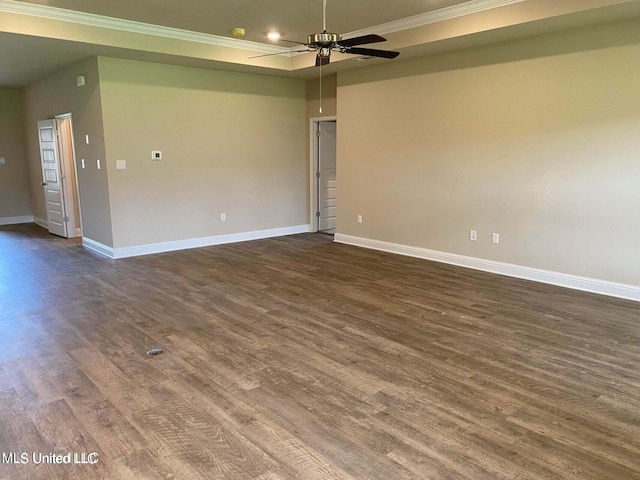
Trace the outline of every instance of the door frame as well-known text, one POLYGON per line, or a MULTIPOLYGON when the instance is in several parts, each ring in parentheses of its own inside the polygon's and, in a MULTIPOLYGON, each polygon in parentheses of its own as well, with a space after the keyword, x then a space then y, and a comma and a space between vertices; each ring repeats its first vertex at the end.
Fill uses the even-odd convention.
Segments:
POLYGON ((59 137, 58 140, 58 151, 60 167, 65 176, 65 180, 69 178, 69 174, 72 173, 74 180, 75 196, 67 195, 66 183, 63 191, 64 207, 68 217, 70 211, 74 211, 77 204, 78 217, 74 219, 76 228, 73 232, 67 230, 68 239, 82 236, 82 214, 80 198, 80 194, 77 165, 76 164, 76 152, 73 125, 72 113, 58 114, 54 118, 56 122, 56 128, 58 131, 58 120, 68 120, 70 139, 71 159, 63 154, 59 137))
POLYGON ((319 200, 318 189, 318 183, 315 175, 318 170, 319 158, 318 143, 316 133, 320 122, 333 121, 337 122, 337 116, 325 116, 321 117, 310 117, 310 159, 309 180, 310 184, 309 193, 309 204, 310 224, 311 232, 319 232, 319 218, 315 215, 319 209, 318 198, 319 200))

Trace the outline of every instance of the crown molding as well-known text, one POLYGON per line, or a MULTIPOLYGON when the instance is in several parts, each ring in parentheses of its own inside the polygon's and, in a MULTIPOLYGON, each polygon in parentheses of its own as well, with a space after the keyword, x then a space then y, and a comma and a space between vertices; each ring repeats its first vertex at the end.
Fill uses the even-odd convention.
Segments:
POLYGON ((344 34, 341 36, 345 39, 356 37, 374 32, 381 35, 393 33, 423 26, 485 11, 492 9, 522 2, 527 0, 472 0, 462 4, 456 5, 393 21, 344 34))
MULTIPOLYGON (((267 54, 286 54, 295 55, 291 50, 299 49, 299 45, 289 48, 242 40, 169 27, 75 11, 48 6, 28 3, 12 0, 0 0, 0 12, 19 14, 95 27, 161 37, 223 47, 246 50, 267 54)), ((472 0, 465 3, 409 17, 351 32, 341 35, 345 39, 367 34, 373 31, 382 35, 419 27, 476 13, 525 1, 526 0, 472 0)))
POLYGON ((246 50, 268 54, 273 53, 288 54, 289 48, 230 38, 169 27, 150 24, 58 8, 10 0, 0 0, 0 12, 19 14, 95 27, 167 38, 223 47, 246 50))

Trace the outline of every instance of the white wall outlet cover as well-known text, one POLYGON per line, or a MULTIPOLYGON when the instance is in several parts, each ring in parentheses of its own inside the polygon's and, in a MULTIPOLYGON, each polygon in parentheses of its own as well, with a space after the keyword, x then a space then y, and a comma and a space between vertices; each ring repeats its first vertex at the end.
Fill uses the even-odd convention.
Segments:
POLYGON ((5 165, 5 159, 4 157, 0 157, 0 165, 5 165))
POLYGON ((500 235, 497 233, 493 233, 492 238, 492 243, 495 244, 499 244, 500 239, 500 235))
POLYGON ((119 169, 126 169, 126 160, 117 160, 116 163, 116 168, 119 169))
POLYGON ((358 224, 362 224, 363 223, 363 219, 362 215, 357 215, 357 222, 358 224))
POLYGON ((162 152, 160 151, 152 151, 151 154, 153 160, 161 160, 162 158, 162 152))
POLYGON ((77 86, 80 87, 84 86, 86 84, 86 80, 84 75, 79 75, 81 76, 77 76, 76 81, 77 79, 77 86))
POLYGON ((221 213, 220 217, 221 221, 224 221, 222 222, 226 221, 226 213, 221 213))
POLYGON ((476 241, 477 239, 477 230, 471 230, 470 232, 469 239, 472 241, 476 241))

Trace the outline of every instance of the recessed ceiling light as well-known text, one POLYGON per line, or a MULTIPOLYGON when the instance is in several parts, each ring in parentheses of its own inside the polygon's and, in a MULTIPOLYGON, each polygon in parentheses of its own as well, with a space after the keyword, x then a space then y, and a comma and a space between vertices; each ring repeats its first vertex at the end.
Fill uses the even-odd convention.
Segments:
POLYGON ((232 29, 232 35, 236 37, 241 37, 245 35, 245 30, 246 29, 237 27, 232 29))
POLYGON ((279 32, 270 32, 267 34, 267 38, 270 40, 276 40, 280 39, 281 35, 279 32))

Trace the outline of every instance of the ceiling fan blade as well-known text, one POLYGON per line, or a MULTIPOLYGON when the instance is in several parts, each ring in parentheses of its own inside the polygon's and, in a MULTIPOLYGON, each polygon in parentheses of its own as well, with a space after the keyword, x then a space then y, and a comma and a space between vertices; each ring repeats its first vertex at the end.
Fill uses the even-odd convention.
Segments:
POLYGON ((369 56, 382 58, 393 59, 399 56, 400 52, 381 50, 355 47, 346 49, 343 53, 369 56))
POLYGON ((250 59, 265 57, 279 55, 287 55, 293 53, 302 53, 311 52, 315 50, 312 50, 307 49, 305 50, 298 50, 282 52, 266 54, 248 57, 250 59))
POLYGON ((328 57, 323 57, 318 54, 316 57, 316 61, 315 65, 316 67, 320 66, 324 66, 329 64, 330 62, 330 58, 328 57))
POLYGON ((284 39, 280 38, 281 39, 276 40, 282 42, 295 43, 295 44, 308 46, 308 44, 301 42, 289 40, 284 39))
POLYGON ((359 45, 368 44, 387 41, 385 38, 378 35, 372 34, 368 34, 370 35, 366 35, 348 39, 338 41, 337 44, 344 47, 349 47, 359 45))

